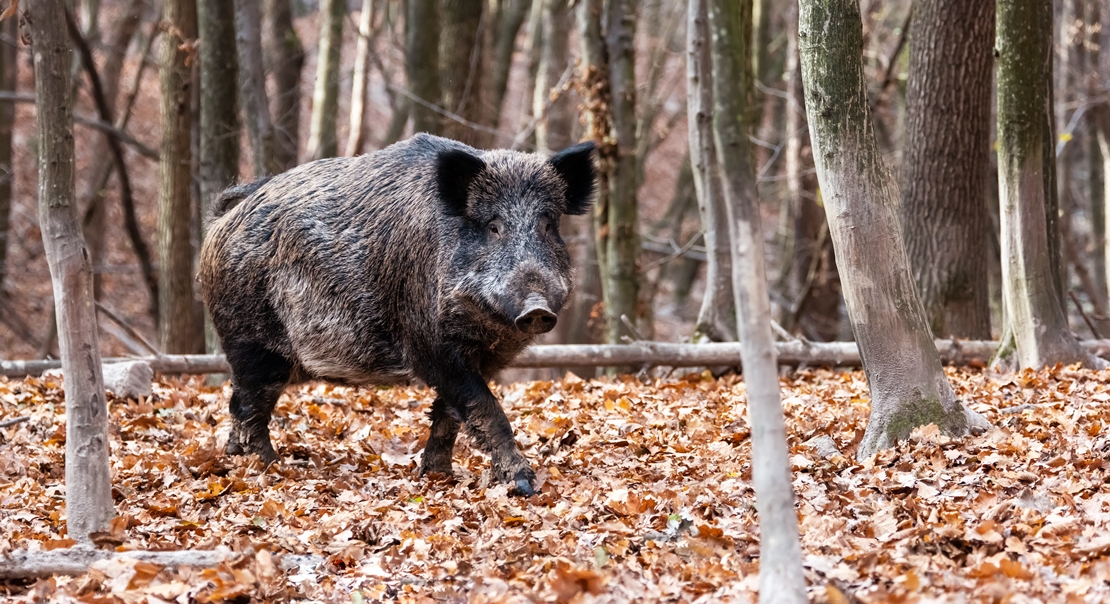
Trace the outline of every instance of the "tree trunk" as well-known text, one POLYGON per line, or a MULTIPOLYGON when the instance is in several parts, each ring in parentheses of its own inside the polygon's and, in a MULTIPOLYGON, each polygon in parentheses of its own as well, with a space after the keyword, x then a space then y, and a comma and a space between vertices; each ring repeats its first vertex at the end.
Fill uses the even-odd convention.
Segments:
MULTIPOLYGON (((15 112, 15 103, 3 103, 0 107, 0 296, 3 296, 3 285, 6 273, 6 261, 8 249, 13 181, 15 173, 12 161, 12 136, 15 112)), ((17 87, 17 55, 15 41, 18 36, 18 18, 9 18, 0 25, 0 29, 13 43, 0 43, 0 90, 14 93, 17 87)))
POLYGON ((720 169, 713 137, 713 80, 711 76, 712 60, 708 24, 708 6, 705 0, 690 0, 688 7, 686 50, 688 132, 691 166, 703 231, 703 238, 706 249, 706 279, 705 290, 693 334, 693 341, 736 341, 737 327, 732 285, 732 253, 726 204, 723 196, 720 169))
POLYGON ((352 85, 349 133, 344 155, 349 156, 355 156, 363 153, 366 141, 366 101, 369 78, 371 34, 374 16, 374 0, 363 0, 360 14, 357 43, 352 85))
POLYGON ((190 130, 191 70, 186 64, 188 53, 186 46, 194 41, 196 26, 196 8, 193 0, 166 0, 163 9, 163 21, 171 26, 160 41, 160 57, 161 121, 162 139, 160 151, 158 199, 159 301, 160 316, 159 329, 161 351, 168 353, 187 353, 194 342, 193 307, 193 254, 191 236, 191 151, 190 130))
MULTIPOLYGON (((483 106, 486 112, 481 123, 496 128, 500 121, 504 98, 506 93, 518 34, 526 17, 530 14, 532 3, 543 4, 543 0, 502 0, 496 35, 491 48, 491 68, 484 78, 486 91, 483 106)), ((525 90, 532 90, 534 87, 526 87, 525 90)))
POLYGON ((261 31, 261 18, 258 0, 234 0, 236 39, 240 95, 251 151, 254 178, 281 172, 284 167, 277 162, 275 155, 274 128, 269 111, 265 85, 265 73, 262 60, 261 31))
MULTIPOLYGON (((440 82, 443 108, 471 122, 477 122, 480 118, 480 72, 482 68, 482 29, 484 20, 488 17, 482 7, 487 3, 483 0, 441 0, 441 12, 442 18, 439 43, 440 82)), ((481 146, 481 133, 454 120, 444 119, 442 128, 443 136, 471 145, 481 146)))
POLYGON ((267 12, 271 46, 270 53, 276 88, 273 110, 274 148, 274 161, 279 171, 287 170, 298 165, 298 155, 300 122, 301 76, 304 60, 304 49, 293 26, 291 0, 267 0, 267 12))
POLYGON ((613 171, 608 181, 609 186, 606 249, 603 277, 608 283, 605 292, 607 334, 609 343, 620 343, 624 336, 637 337, 624 323, 637 324, 639 279, 638 260, 640 243, 637 231, 637 192, 638 184, 636 110, 635 51, 634 45, 638 0, 611 0, 607 8, 605 42, 609 63, 609 79, 612 125, 610 136, 615 143, 613 171))
POLYGON ((807 113, 816 166, 852 328, 862 356, 872 396, 869 425, 858 450, 860 460, 909 436, 915 427, 935 422, 946 435, 961 436, 986 422, 958 400, 945 375, 930 334, 923 307, 916 292, 899 223, 897 189, 877 146, 859 52, 863 44, 859 6, 857 0, 800 0, 799 31, 803 81, 807 113))
MULTIPOLYGON (((1099 142, 1097 116, 1100 109, 1096 102, 1084 117, 1087 125, 1087 159, 1089 175, 1088 183, 1092 236, 1091 249, 1092 275, 1103 298, 1110 296, 1108 288, 1106 253, 1106 176, 1099 142)), ((1089 52, 1084 86, 1088 99, 1098 98, 1103 92, 1099 77, 1103 52, 1110 52, 1110 48, 1102 49, 1101 13, 1106 2, 1090 1, 1086 3, 1085 26, 1086 46, 1089 52)), ((1105 108, 1105 100, 1101 105, 1105 108)))
POLYGON ((1047 97, 1045 47, 1051 44, 1051 24, 1044 24, 1045 14, 1039 0, 999 0, 997 17, 998 89, 998 144, 1003 272, 1003 290, 1009 325, 1015 336, 1017 359, 1022 368, 1039 368, 1056 364, 1081 362, 1090 367, 1100 367, 1106 365, 1082 349, 1069 328, 1059 288, 1045 285, 1058 283, 1053 274, 1049 241, 1058 235, 1047 222, 1046 198, 1056 191, 1046 172, 1054 170, 1054 163, 1046 163, 1046 130, 1052 117, 1047 97))
POLYGON ((760 603, 807 603, 806 590, 787 443, 770 322, 771 318, 765 271, 759 200, 745 114, 754 98, 750 56, 752 29, 751 0, 709 0, 709 38, 712 42, 713 131, 732 246, 732 280, 752 439, 752 473, 760 525, 760 603))
POLYGON ((928 322, 937 337, 990 338, 990 322, 987 253, 989 219, 985 202, 990 150, 990 121, 994 32, 994 3, 962 0, 919 0, 913 7, 913 37, 910 44, 910 67, 906 105, 906 126, 901 185, 903 235, 928 322))
MULTIPOLYGON (((544 35, 543 10, 545 2, 541 0, 531 0, 525 36, 525 47, 523 52, 527 70, 524 90, 534 90, 536 86, 536 80, 542 55, 544 35)), ((525 138, 521 140, 518 148, 527 149, 534 149, 535 145, 534 127, 529 133, 528 130, 534 117, 533 103, 524 103, 518 122, 518 129, 527 133, 525 138)))
POLYGON ((790 251, 790 268, 795 292, 792 314, 784 319, 784 327, 815 341, 832 341, 838 339, 841 331, 841 285, 824 211, 818 199, 818 189, 807 121, 799 54, 798 26, 798 0, 792 0, 788 17, 787 82, 788 99, 785 110, 786 149, 785 167, 788 198, 793 205, 794 228, 790 251))
MULTIPOLYGON (((210 203, 218 193, 238 180, 240 151, 240 129, 238 111, 237 87, 225 85, 238 79, 238 68, 235 36, 234 5, 224 0, 198 0, 198 15, 200 39, 200 152, 199 171, 201 195, 200 200, 202 218, 208 216, 210 203)), ((219 351, 219 341, 206 310, 205 319, 206 351, 213 352, 219 351)))
POLYGON ((405 66, 409 90, 414 97, 410 111, 413 121, 413 133, 439 134, 441 130, 441 116, 427 105, 438 105, 441 101, 439 58, 439 14, 437 0, 407 0, 407 7, 405 25, 406 36, 405 53, 405 66))
POLYGON ((26 9, 34 59, 39 161, 39 217, 51 278, 59 327, 60 347, 65 384, 66 422, 66 528, 68 536, 82 543, 90 543, 89 533, 104 530, 114 515, 110 484, 108 415, 100 363, 90 261, 76 217, 74 141, 70 83, 71 54, 62 0, 37 0, 26 9))
POLYGON ((337 123, 339 91, 338 87, 343 25, 346 15, 346 0, 324 0, 320 5, 320 33, 309 137, 307 150, 310 161, 338 155, 337 123))
POLYGON ((568 92, 555 89, 568 65, 570 18, 568 0, 534 0, 542 4, 542 19, 545 26, 533 97, 532 112, 533 116, 542 116, 537 122, 535 131, 537 152, 550 155, 572 145, 572 129, 576 120, 575 108, 568 92))

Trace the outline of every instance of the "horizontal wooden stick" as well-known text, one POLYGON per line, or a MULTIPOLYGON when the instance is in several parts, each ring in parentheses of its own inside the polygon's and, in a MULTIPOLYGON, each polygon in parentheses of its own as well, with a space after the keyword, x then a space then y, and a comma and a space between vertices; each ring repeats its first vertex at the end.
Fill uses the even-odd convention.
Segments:
POLYGON ((166 566, 180 566, 213 567, 224 561, 233 559, 238 555, 229 550, 134 551, 114 552, 78 546, 70 548, 45 551, 16 551, 0 556, 0 580, 22 579, 55 575, 79 575, 85 573, 93 563, 103 560, 123 559, 141 561, 166 566))
MULTIPOLYGON (((735 366, 740 365, 740 345, 736 343, 717 343, 695 344, 655 342, 640 342, 626 345, 539 345, 526 349, 511 366, 521 368, 634 366, 698 367, 735 366)), ((818 343, 799 341, 775 343, 778 364, 794 366, 859 366, 861 362, 855 342, 818 343)), ((223 355, 162 355, 149 357, 104 359, 105 363, 144 361, 156 372, 166 374, 202 374, 225 373, 229 368, 223 355)), ((936 345, 943 362, 960 365, 988 361, 999 343, 993 341, 936 340, 936 345)), ((59 360, 29 360, 25 361, 0 361, 0 375, 11 377, 36 376, 47 370, 60 368, 59 360)), ((1103 357, 1110 356, 1110 340, 1088 340, 1080 343, 1091 353, 1103 357)))

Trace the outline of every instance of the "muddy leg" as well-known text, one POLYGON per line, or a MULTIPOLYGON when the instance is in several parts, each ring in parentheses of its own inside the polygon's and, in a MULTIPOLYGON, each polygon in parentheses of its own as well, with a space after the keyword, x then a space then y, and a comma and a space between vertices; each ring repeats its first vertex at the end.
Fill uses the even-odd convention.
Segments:
POLYGON ((526 496, 534 494, 535 473, 530 464, 519 450, 513 434, 511 426, 499 402, 479 375, 467 380, 465 396, 459 398, 466 401, 465 419, 468 432, 477 444, 490 455, 494 480, 512 484, 518 493, 526 496))
POLYGON ((228 361, 231 366, 233 392, 229 406, 232 417, 232 425, 227 446, 227 453, 234 455, 258 454, 265 466, 278 459, 271 442, 268 427, 272 412, 290 377, 291 364, 284 357, 258 346, 248 345, 228 347, 227 352, 228 361))
POLYGON ((420 475, 424 475, 430 472, 437 472, 449 475, 452 474, 452 455, 460 423, 460 418, 457 411, 442 397, 437 397, 432 405, 431 416, 432 424, 429 438, 424 453, 420 469, 420 475))

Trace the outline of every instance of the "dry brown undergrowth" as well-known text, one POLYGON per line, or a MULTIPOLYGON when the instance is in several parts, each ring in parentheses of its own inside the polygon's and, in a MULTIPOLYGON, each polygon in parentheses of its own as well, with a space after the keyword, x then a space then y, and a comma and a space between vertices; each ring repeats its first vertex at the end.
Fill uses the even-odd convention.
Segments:
MULTIPOLYGON (((540 472, 543 493, 527 500, 508 496, 505 487, 487 484, 488 462, 460 437, 454 479, 422 480, 414 472, 427 430, 431 391, 419 388, 355 389, 316 384, 289 390, 277 407, 273 433, 284 463, 262 474, 249 460, 225 457, 227 389, 205 389, 199 380, 159 382, 151 401, 111 401, 113 470, 119 518, 104 546, 126 549, 230 548, 246 556, 214 570, 165 569, 150 564, 102 563, 86 576, 3 586, 15 601, 156 602, 274 601, 308 599, 332 602, 405 601, 751 601, 757 584, 758 541, 743 383, 733 376, 717 380, 696 376, 643 383, 630 379, 523 383, 498 389, 522 447, 540 472)), ((931 428, 918 429, 912 441, 860 464, 850 455, 866 421, 867 393, 862 372, 802 371, 782 380, 808 575, 816 602, 1037 601, 1095 602, 1110 599, 1110 485, 1107 475, 1110 374, 1065 369, 1000 377, 949 369, 956 390, 997 427, 981 437, 951 442, 931 428)), ((0 550, 65 547, 63 499, 64 412, 58 378, 0 381, 0 420, 30 414, 30 421, 0 430, 0 550)))

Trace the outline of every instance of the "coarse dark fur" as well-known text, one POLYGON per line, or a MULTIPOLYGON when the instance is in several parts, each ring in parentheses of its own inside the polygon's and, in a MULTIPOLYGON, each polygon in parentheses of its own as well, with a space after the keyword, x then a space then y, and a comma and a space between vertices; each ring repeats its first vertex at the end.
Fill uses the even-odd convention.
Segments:
POLYGON ((216 199, 199 267, 202 290, 231 369, 233 392, 230 403, 233 424, 227 448, 230 454, 258 453, 266 464, 277 459, 267 428, 274 405, 287 384, 315 378, 354 384, 393 384, 417 378, 436 389, 431 430, 420 471, 450 473, 452 452, 460 422, 490 456, 495 480, 513 483, 523 493, 532 493, 535 474, 516 446, 509 423, 487 383, 540 333, 550 329, 572 286, 572 264, 558 230, 560 215, 587 213, 596 181, 591 142, 575 146, 551 158, 509 151, 479 151, 453 141, 423 134, 367 156, 318 160, 269 179, 229 189, 216 199))

